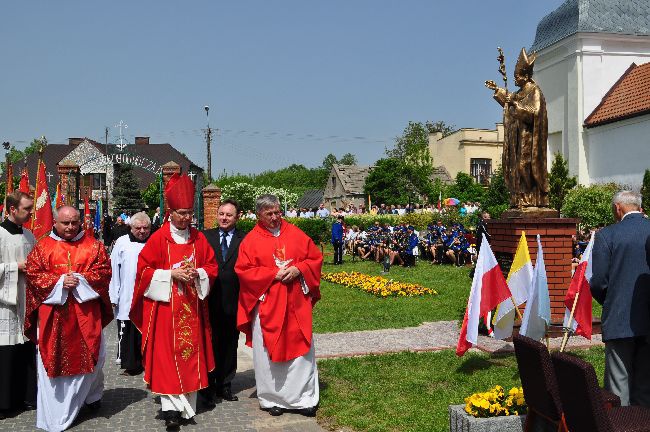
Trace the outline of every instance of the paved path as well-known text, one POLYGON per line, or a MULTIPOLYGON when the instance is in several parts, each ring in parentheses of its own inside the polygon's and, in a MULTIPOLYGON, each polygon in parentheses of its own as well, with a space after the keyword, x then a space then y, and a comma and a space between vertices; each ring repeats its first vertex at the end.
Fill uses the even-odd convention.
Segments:
MULTIPOLYGON (((335 333, 319 334, 315 335, 317 358, 345 357, 403 351, 434 351, 444 349, 455 349, 459 335, 459 329, 457 321, 439 321, 441 322, 424 323, 417 327, 412 327, 401 329, 391 329, 368 331, 360 331, 345 333, 335 333)), ((478 349, 489 353, 510 352, 514 350, 512 343, 498 340, 484 336, 479 336, 478 349)), ((591 341, 581 337, 570 337, 568 348, 582 348, 603 345, 600 335, 594 335, 591 341)), ((559 348, 562 338, 550 338, 551 348, 559 348)))
MULTIPOLYGON (((116 355, 116 335, 115 326, 113 322, 104 333, 108 335, 108 353, 105 368, 105 389, 101 409, 96 412, 82 411, 70 430, 77 431, 164 431, 164 420, 162 420, 159 400, 151 395, 142 381, 142 375, 135 377, 122 376, 118 367, 114 362, 116 355)), ((324 432, 315 419, 288 413, 278 417, 272 417, 266 412, 260 410, 255 394, 255 384, 252 366, 252 352, 241 340, 238 358, 238 372, 233 383, 233 390, 240 397, 238 402, 220 402, 214 409, 207 411, 199 406, 195 419, 196 425, 182 426, 181 431, 295 432, 324 432)), ((35 411, 29 411, 0 421, 0 431, 20 432, 37 430, 35 426, 35 411)))

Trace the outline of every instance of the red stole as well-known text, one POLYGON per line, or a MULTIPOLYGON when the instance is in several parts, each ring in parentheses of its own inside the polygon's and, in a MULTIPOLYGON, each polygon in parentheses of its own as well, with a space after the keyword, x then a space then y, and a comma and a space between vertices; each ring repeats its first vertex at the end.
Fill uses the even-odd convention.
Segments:
POLYGON ((252 328, 253 310, 259 302, 259 313, 264 342, 271 360, 275 362, 285 362, 306 354, 310 349, 312 341, 312 307, 320 298, 320 277, 323 257, 320 251, 309 237, 297 227, 283 220, 279 236, 275 237, 269 231, 258 224, 242 241, 235 269, 240 281, 240 292, 237 325, 240 331, 245 332, 247 345, 252 346, 252 328), (300 271, 310 291, 309 295, 304 295, 299 277, 287 284, 274 280, 278 270, 274 256, 281 260, 292 260, 287 266, 296 266, 300 271), (265 293, 265 300, 260 303, 259 298, 265 293))
POLYGON ((88 236, 83 236, 80 240, 73 242, 56 240, 50 237, 46 237, 39 241, 27 258, 25 274, 27 282, 26 301, 25 335, 36 343, 36 327, 38 322, 38 341, 39 351, 49 377, 80 375, 93 372, 99 356, 102 328, 112 321, 113 317, 108 291, 111 274, 110 260, 105 251, 103 244, 88 236), (51 292, 59 278, 69 271, 81 274, 101 297, 80 304, 69 291, 66 303, 62 305, 42 304, 51 292))
POLYGON ((217 275, 217 263, 213 250, 203 235, 194 229, 190 229, 188 244, 176 244, 171 235, 169 224, 167 222, 151 236, 140 253, 134 294, 130 318, 143 335, 142 340, 143 363, 145 370, 144 379, 154 393, 174 395, 189 393, 208 386, 208 372, 214 370, 214 362, 207 304, 207 299, 200 300, 193 286, 180 286, 173 280, 169 302, 157 302, 143 296, 150 284, 156 269, 169 270, 175 264, 193 257, 194 266, 205 270, 209 277, 210 286, 217 275))

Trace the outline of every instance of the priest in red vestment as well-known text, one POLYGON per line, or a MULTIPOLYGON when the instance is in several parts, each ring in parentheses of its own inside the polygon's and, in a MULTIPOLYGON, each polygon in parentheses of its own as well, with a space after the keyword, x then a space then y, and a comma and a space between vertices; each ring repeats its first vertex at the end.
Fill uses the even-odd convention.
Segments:
POLYGON ((177 428, 182 418, 188 419, 196 415, 196 391, 209 386, 208 373, 214 369, 214 365, 207 297, 211 285, 217 275, 217 262, 212 248, 203 234, 190 226, 193 214, 194 186, 188 176, 174 174, 165 188, 165 195, 170 211, 171 222, 167 222, 149 238, 139 256, 130 319, 142 334, 142 359, 145 372, 144 379, 153 393, 161 395, 162 409, 167 429, 177 428))
POLYGON ((267 410, 274 416, 281 415, 286 409, 297 410, 308 416, 315 416, 319 397, 318 377, 312 331, 312 307, 320 298, 319 286, 323 258, 321 252, 307 235, 294 225, 282 219, 279 200, 275 195, 262 195, 256 200, 257 224, 241 243, 235 270, 240 280, 240 293, 237 326, 246 336, 246 344, 252 347, 258 400, 262 409, 267 410))
POLYGON ((58 209, 53 229, 49 236, 39 241, 27 258, 25 272, 27 282, 26 301, 25 335, 37 344, 38 397, 37 402, 37 427, 50 431, 59 431, 67 429, 75 419, 84 403, 92 409, 99 409, 103 390, 103 375, 102 370, 105 358, 105 346, 101 330, 112 321, 113 317, 108 291, 111 274, 111 266, 103 244, 81 231, 80 214, 74 207, 65 206, 58 209))

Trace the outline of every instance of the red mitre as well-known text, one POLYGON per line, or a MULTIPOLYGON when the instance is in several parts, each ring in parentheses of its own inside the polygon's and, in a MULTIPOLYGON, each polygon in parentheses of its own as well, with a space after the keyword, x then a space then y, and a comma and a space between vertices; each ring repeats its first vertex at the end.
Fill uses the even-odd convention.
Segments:
POLYGON ((192 209, 194 206, 194 202, 195 186, 191 179, 186 175, 180 175, 175 172, 169 180, 165 188, 165 197, 167 201, 169 209, 175 210, 176 209, 192 209))

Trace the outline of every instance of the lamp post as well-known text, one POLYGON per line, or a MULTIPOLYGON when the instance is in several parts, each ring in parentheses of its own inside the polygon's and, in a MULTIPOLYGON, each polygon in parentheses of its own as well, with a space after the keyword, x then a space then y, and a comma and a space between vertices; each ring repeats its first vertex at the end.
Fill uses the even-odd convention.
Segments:
POLYGON ((208 183, 211 183, 212 179, 211 170, 211 130, 209 122, 209 106, 205 105, 204 109, 206 113, 207 125, 206 133, 207 155, 207 173, 208 183))

